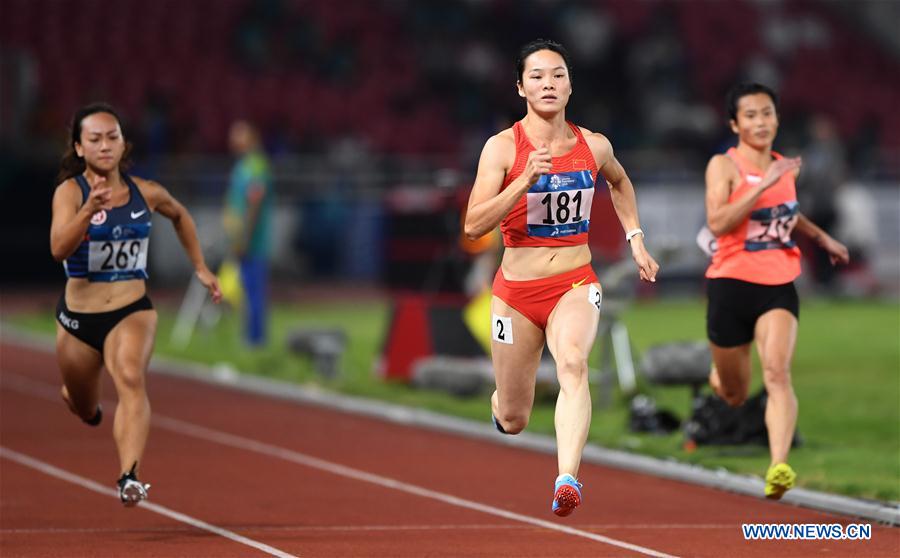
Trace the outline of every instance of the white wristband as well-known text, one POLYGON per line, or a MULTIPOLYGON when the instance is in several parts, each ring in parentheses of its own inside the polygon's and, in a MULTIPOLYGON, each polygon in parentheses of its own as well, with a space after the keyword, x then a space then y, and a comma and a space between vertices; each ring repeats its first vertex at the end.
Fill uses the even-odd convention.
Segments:
POLYGON ((626 241, 631 242, 632 238, 638 235, 644 236, 644 232, 640 228, 636 228, 631 230, 626 233, 626 241))

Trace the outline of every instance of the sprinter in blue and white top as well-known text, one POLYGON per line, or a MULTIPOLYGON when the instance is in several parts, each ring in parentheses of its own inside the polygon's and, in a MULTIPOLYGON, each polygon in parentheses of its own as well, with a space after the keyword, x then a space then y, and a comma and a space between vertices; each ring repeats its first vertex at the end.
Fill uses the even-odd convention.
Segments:
POLYGON ((68 280, 56 309, 57 329, 56 351, 63 382, 61 396, 72 412, 88 424, 96 427, 102 419, 100 404, 100 374, 104 364, 112 377, 118 397, 113 430, 122 472, 117 483, 123 505, 131 507, 147 497, 147 486, 136 479, 149 432, 150 408, 144 381, 155 338, 157 315, 146 293, 147 257, 152 212, 170 219, 198 277, 217 303, 222 298, 216 279, 204 262, 194 222, 187 210, 158 183, 124 174, 129 149, 114 108, 104 104, 93 104, 78 109, 72 120, 69 146, 61 164, 59 183, 54 194, 50 241, 53 258, 64 263, 68 280))
MULTIPOLYGON (((92 216, 85 238, 73 255, 63 261, 68 278, 86 278, 91 282, 110 282, 134 279, 148 279, 147 258, 152 213, 132 177, 122 172, 121 176, 129 190, 129 201, 124 205, 107 210, 102 209, 92 216)), ((91 189, 84 175, 74 177, 81 190, 83 203, 88 199, 91 189)))

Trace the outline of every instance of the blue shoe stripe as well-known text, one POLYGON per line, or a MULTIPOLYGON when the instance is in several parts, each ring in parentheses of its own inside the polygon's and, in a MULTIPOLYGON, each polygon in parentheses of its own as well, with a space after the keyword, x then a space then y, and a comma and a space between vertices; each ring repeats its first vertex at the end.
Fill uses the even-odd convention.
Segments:
POLYGON ((491 417, 493 424, 498 431, 503 434, 508 434, 493 414, 492 413, 491 417))
POLYGON ((560 486, 565 485, 571 486, 576 489, 580 497, 580 488, 583 486, 575 478, 567 474, 561 479, 555 482, 554 493, 558 490, 560 486))
POLYGON ((552 512, 559 516, 564 517, 569 515, 582 502, 581 485, 571 475, 567 475, 555 483, 554 494, 551 509, 552 512), (568 493, 560 498, 560 490, 563 488, 573 488, 577 496, 577 500, 573 502, 570 491, 563 491, 568 493))

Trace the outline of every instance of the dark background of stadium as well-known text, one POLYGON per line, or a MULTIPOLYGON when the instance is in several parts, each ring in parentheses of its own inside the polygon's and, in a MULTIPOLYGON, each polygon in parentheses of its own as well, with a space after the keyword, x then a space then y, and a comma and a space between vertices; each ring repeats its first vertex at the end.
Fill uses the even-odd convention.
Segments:
MULTIPOLYGON (((609 137, 638 188, 677 185, 702 193, 702 173, 709 156, 726 148, 733 139, 725 124, 724 93, 736 80, 753 79, 773 85, 782 96, 782 123, 777 148, 798 153, 810 144, 814 119, 826 117, 838 133, 847 175, 872 191, 892 191, 900 178, 900 113, 896 109, 900 84, 900 3, 873 1, 604 1, 502 0, 486 1, 171 0, 2 0, 0 27, 0 235, 3 284, 61 284, 64 275, 48 250, 50 206, 57 163, 66 143, 66 124, 76 106, 103 99, 122 110, 127 137, 135 144, 136 174, 160 180, 194 211, 213 213, 221 202, 228 170, 227 128, 235 118, 249 118, 260 127, 274 165, 279 204, 300 215, 275 272, 278 278, 301 282, 348 278, 394 287, 421 286, 434 271, 433 260, 452 248, 458 228, 454 216, 465 198, 483 141, 525 113, 516 92, 514 64, 519 45, 540 36, 563 42, 572 53, 574 94, 566 116, 609 137), (348 221, 371 223, 344 239, 314 237, 308 225, 348 221), (409 191, 425 191, 427 210, 409 211, 409 191), (377 243, 346 254, 346 248, 377 237, 377 243)), ((164 284, 170 275, 161 272, 153 280, 164 284)))

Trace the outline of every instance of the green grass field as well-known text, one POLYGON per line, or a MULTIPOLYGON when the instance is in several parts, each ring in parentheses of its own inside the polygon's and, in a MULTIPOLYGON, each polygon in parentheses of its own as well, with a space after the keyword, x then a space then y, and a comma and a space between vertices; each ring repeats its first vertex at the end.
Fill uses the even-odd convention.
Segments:
MULTIPOLYGON (((900 306, 895 302, 843 302, 805 301, 802 307, 799 337, 793 368, 794 383, 800 404, 799 430, 806 444, 792 452, 791 462, 799 474, 800 486, 860 497, 892 501, 900 500, 900 306)), ((178 349, 169 342, 174 312, 162 307, 156 353, 209 364, 227 364, 244 372, 320 386, 336 391, 411 405, 479 420, 488 420, 487 395, 463 400, 443 393, 419 391, 398 383, 381 381, 373 372, 387 326, 388 304, 375 302, 329 302, 277 307, 273 313, 272 341, 268 347, 253 352, 241 347, 236 316, 226 314, 216 326, 196 332, 186 349, 178 349), (345 330, 350 342, 342 363, 343 374, 335 380, 324 380, 315 373, 310 362, 287 351, 284 338, 295 327, 337 327, 345 330)), ((682 434, 660 435, 630 433, 627 428, 628 408, 626 399, 614 392, 609 406, 595 406, 590 439, 595 444, 745 473, 762 476, 768 464, 768 451, 761 447, 701 447, 691 453, 682 449, 682 434)), ((624 316, 636 354, 655 343, 704 338, 704 306, 700 300, 647 302, 631 307, 624 316)), ((690 389, 642 386, 643 391, 655 399, 659 407, 669 409, 684 419, 690 410, 690 389)), ((528 430, 549 434, 553 432, 553 401, 536 404, 528 430)), ((52 314, 4 316, 13 323, 40 332, 53 332, 52 314)), ((754 370, 753 392, 761 385, 758 363, 754 370)), ((591 362, 596 368, 596 349, 591 362)))

